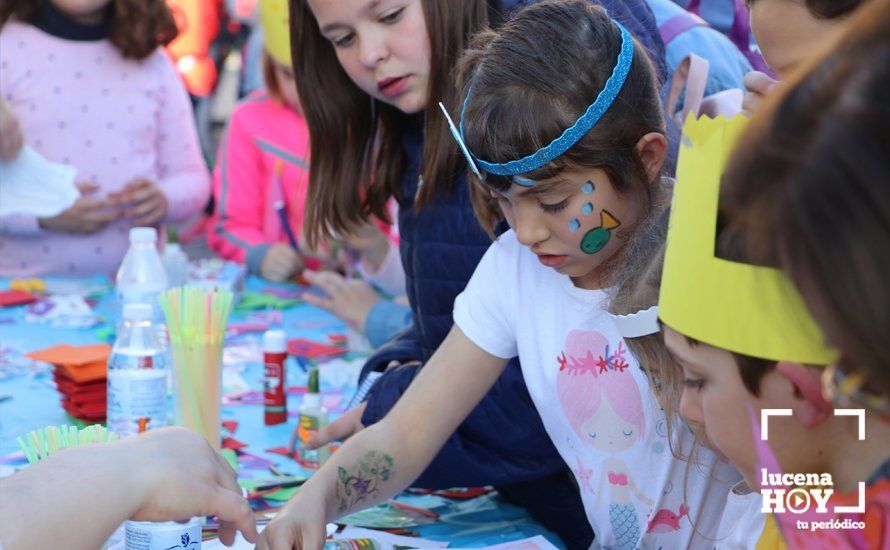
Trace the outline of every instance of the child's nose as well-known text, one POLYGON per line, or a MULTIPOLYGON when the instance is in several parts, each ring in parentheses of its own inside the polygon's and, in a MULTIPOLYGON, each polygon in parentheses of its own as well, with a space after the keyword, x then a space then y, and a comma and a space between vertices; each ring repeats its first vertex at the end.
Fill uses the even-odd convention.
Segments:
POLYGON ((517 240, 524 245, 530 247, 547 239, 549 233, 546 226, 540 216, 536 211, 536 206, 524 206, 514 207, 515 223, 514 230, 517 236, 517 240))
POLYGON ((684 389, 682 393, 679 408, 679 413, 688 424, 699 424, 703 425, 703 418, 701 412, 701 408, 697 396, 693 395, 692 391, 688 389, 684 389))

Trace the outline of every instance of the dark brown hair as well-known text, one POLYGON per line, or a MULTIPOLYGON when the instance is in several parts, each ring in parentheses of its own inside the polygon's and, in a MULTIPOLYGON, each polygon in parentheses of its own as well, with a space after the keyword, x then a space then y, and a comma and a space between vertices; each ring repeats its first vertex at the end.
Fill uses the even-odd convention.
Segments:
MULTIPOLYGON (((144 59, 150 55, 160 46, 166 45, 176 37, 178 32, 172 13, 163 0, 112 0, 109 5, 109 40, 121 53, 123 57, 138 60, 144 59)), ((0 26, 4 25, 11 18, 27 23, 40 12, 43 0, 4 0, 0 5, 0 26)))
POLYGON ((890 0, 874 0, 857 12, 846 31, 768 103, 745 132, 730 164, 723 184, 721 207, 754 256, 761 262, 782 267, 796 284, 821 327, 841 353, 840 368, 866 371, 870 390, 890 394, 890 337, 890 182, 890 32, 890 0))
MULTIPOLYGON (((805 0, 805 4, 808 10, 816 17, 822 19, 833 19, 845 16, 849 14, 866 0, 805 0)), ((746 0, 746 3, 749 7, 760 0, 746 0)))
MULTIPOLYGON (((473 88, 463 121, 467 145, 476 156, 491 162, 502 162, 518 159, 533 153, 556 138, 588 109, 613 71, 622 43, 621 33, 604 9, 585 0, 539 2, 525 8, 499 30, 482 32, 474 41, 461 64, 460 72, 464 97, 473 88)), ((644 47, 635 42, 635 52, 628 76, 616 99, 595 126, 566 153, 544 166, 524 176, 536 180, 552 178, 566 168, 597 167, 606 171, 618 193, 631 193, 642 201, 642 212, 649 212, 660 187, 660 177, 651 182, 636 149, 637 142, 648 132, 665 133, 656 75, 644 47)), ((512 184, 510 178, 490 175, 472 187, 474 208, 483 226, 490 231, 502 220, 502 213, 491 197, 490 189, 503 192, 512 184)))
MULTIPOLYGON (((387 202, 399 189, 404 169, 404 161, 400 139, 410 117, 394 107, 374 100, 356 86, 338 62, 333 46, 321 33, 307 0, 294 0, 290 2, 291 43, 294 71, 310 134, 311 156, 308 195, 304 225, 308 241, 314 243, 333 232, 346 233, 372 216, 388 221, 387 202)), ((453 68, 472 34, 485 26, 488 19, 484 0, 422 0, 431 51, 430 78, 424 119, 423 180, 418 205, 427 204, 440 193, 450 193, 455 175, 462 169, 446 123, 436 105, 440 100, 451 109, 456 105, 457 89, 453 79, 453 68)))
POLYGON ((275 63, 270 54, 264 48, 261 55, 262 63, 262 70, 263 82, 267 92, 276 101, 283 104, 284 100, 281 91, 276 74, 275 63))

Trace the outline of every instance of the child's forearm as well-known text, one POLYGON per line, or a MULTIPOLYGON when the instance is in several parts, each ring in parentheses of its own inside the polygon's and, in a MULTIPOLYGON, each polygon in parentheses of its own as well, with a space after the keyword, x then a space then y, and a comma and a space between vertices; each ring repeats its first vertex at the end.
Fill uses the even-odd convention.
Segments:
POLYGON ((312 502, 323 505, 326 523, 349 514, 373 506, 390 498, 408 486, 420 475, 432 456, 432 452, 425 452, 401 437, 393 423, 385 420, 360 432, 343 445, 299 491, 294 499, 288 506, 308 505, 312 502))

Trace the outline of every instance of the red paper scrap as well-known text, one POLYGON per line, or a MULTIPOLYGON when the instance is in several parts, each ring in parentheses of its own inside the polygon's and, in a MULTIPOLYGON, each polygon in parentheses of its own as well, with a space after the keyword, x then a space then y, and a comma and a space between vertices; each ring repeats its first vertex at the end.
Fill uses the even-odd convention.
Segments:
POLYGON ((221 425, 227 429, 229 433, 234 434, 238 427, 238 421, 232 420, 224 420, 221 425))
POLYGON ((0 307, 10 307, 28 304, 35 302, 39 299, 36 296, 28 292, 17 290, 5 290, 0 292, 0 307))
POLYGON ((347 336, 344 334, 327 334, 327 338, 333 345, 337 345, 341 346, 347 344, 347 336))
POLYGON ((290 451, 290 449, 284 446, 280 446, 274 448, 266 449, 265 452, 270 453, 281 455, 296 460, 296 453, 290 451))
POLYGON ((229 449, 235 451, 242 449, 248 446, 248 445, 235 439, 231 437, 227 437, 223 439, 221 447, 224 449, 229 449))
POLYGON ((304 339, 293 339, 288 341, 288 353, 293 356, 313 358, 346 354, 347 350, 338 346, 327 345, 304 339))

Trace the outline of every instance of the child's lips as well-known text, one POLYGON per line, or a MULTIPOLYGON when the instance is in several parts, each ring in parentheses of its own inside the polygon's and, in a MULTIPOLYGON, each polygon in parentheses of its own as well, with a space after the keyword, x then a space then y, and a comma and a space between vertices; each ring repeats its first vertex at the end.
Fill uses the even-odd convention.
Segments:
POLYGON ((538 258, 540 262, 544 265, 548 267, 555 268, 560 266, 566 261, 567 257, 566 255, 558 255, 542 254, 538 254, 538 258))

